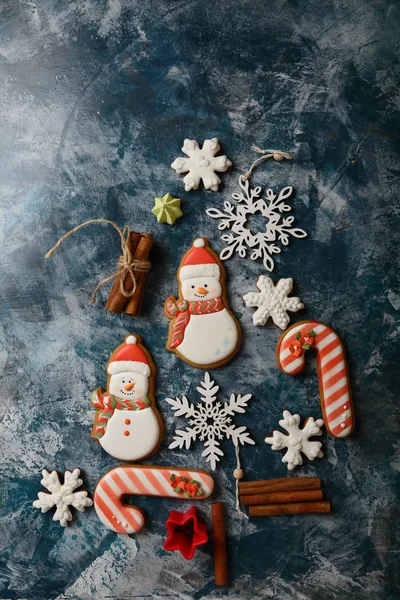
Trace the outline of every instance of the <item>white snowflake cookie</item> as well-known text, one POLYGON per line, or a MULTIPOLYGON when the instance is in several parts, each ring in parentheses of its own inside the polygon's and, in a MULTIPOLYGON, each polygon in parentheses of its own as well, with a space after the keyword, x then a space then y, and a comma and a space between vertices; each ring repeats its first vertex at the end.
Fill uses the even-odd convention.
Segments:
POLYGON ((287 464, 288 471, 292 471, 295 467, 303 464, 302 453, 311 461, 317 458, 322 458, 323 454, 321 450, 322 443, 317 441, 310 441, 309 437, 318 436, 322 434, 321 428, 325 424, 322 419, 315 420, 311 416, 307 419, 302 429, 299 428, 300 418, 298 414, 293 415, 286 409, 283 413, 283 419, 279 421, 279 425, 288 432, 288 436, 278 431, 274 431, 272 437, 266 437, 265 442, 271 445, 272 450, 281 450, 287 447, 287 451, 283 457, 282 462, 287 464))
POLYGON ((275 286, 271 278, 261 275, 258 279, 256 286, 261 292, 250 292, 242 297, 247 307, 257 307, 256 311, 253 315, 253 324, 256 326, 265 326, 270 316, 273 320, 274 324, 284 330, 290 322, 290 318, 286 311, 296 312, 305 307, 298 297, 287 297, 294 287, 292 278, 280 279, 275 286))
POLYGON ((303 229, 291 227, 294 221, 294 216, 283 217, 283 213, 291 210, 291 206, 283 202, 291 196, 293 188, 289 186, 281 190, 276 196, 271 189, 267 189, 265 193, 266 198, 261 198, 261 187, 251 188, 248 180, 244 180, 241 175, 238 182, 242 192, 231 195, 239 203, 236 207, 228 201, 224 202, 224 212, 215 208, 207 209, 206 214, 212 218, 220 219, 218 230, 231 229, 231 233, 224 234, 220 237, 227 245, 219 255, 221 260, 225 260, 232 256, 233 252, 237 252, 241 258, 246 257, 248 251, 251 251, 250 260, 262 258, 264 266, 268 271, 273 271, 275 265, 271 254, 279 254, 282 250, 275 242, 280 242, 286 247, 289 243, 290 236, 302 239, 308 235, 303 229), (248 225, 249 216, 259 213, 266 219, 265 231, 252 232, 248 225))
POLYGON ((187 418, 190 426, 183 430, 176 429, 173 441, 169 446, 170 449, 186 447, 187 450, 197 438, 204 443, 204 450, 202 454, 210 464, 212 471, 216 469, 217 463, 224 454, 220 447, 219 439, 231 439, 237 448, 240 442, 243 446, 246 443, 254 445, 255 443, 250 437, 245 426, 237 427, 232 423, 232 417, 237 413, 244 413, 248 402, 251 398, 252 394, 240 395, 231 394, 229 402, 222 403, 216 400, 219 386, 215 385, 208 372, 206 372, 204 378, 197 389, 201 396, 201 403, 193 404, 184 396, 174 399, 167 397, 166 401, 171 405, 177 416, 183 416, 187 418))
POLYGON ((50 473, 46 470, 42 470, 42 476, 41 485, 49 490, 50 494, 39 492, 37 500, 33 502, 33 507, 41 509, 42 514, 46 512, 55 506, 57 509, 53 517, 53 521, 59 521, 64 528, 70 520, 71 521, 73 517, 69 507, 70 505, 80 512, 83 512, 86 507, 92 506, 93 502, 87 495, 87 491, 81 491, 75 492, 74 490, 82 485, 83 481, 80 478, 80 469, 76 468, 73 472, 67 470, 64 475, 64 485, 60 483, 59 476, 56 470, 50 473))
POLYGON ((218 186, 222 181, 214 171, 224 172, 232 165, 231 161, 225 155, 221 156, 214 156, 219 152, 220 147, 217 137, 210 140, 205 140, 201 149, 196 140, 185 139, 182 150, 189 158, 177 157, 171 166, 178 174, 188 173, 183 179, 186 191, 197 190, 201 180, 205 188, 214 191, 218 191, 218 186))

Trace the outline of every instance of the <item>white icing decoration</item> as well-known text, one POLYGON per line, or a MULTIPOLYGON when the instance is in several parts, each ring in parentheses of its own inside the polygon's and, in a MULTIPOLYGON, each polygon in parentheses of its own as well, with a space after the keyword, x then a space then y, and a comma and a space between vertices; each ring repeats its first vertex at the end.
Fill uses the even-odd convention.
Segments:
POLYGON ((287 448, 287 451, 283 457, 282 462, 287 464, 288 470, 292 471, 295 467, 303 464, 302 453, 311 461, 317 457, 322 459, 323 455, 321 450, 322 444, 317 441, 309 441, 310 437, 322 435, 321 427, 325 424, 322 419, 315 420, 311 416, 302 429, 299 428, 300 418, 298 414, 293 415, 286 409, 283 413, 283 419, 279 421, 279 425, 288 432, 289 436, 278 431, 274 431, 272 437, 266 437, 265 442, 271 445, 272 450, 279 450, 287 448))
POLYGON ((247 307, 259 307, 253 315, 253 324, 256 326, 261 325, 265 325, 270 317, 272 318, 274 323, 284 331, 291 320, 286 311, 296 312, 304 307, 298 297, 287 297, 292 290, 293 282, 292 278, 280 279, 275 286, 271 278, 261 275, 258 279, 256 286, 261 292, 250 292, 245 295, 243 299, 247 307))
POLYGON ((177 349, 178 353, 188 360, 203 367, 222 361, 232 355, 238 343, 238 332, 235 321, 228 310, 225 308, 216 313, 200 315, 191 315, 190 320, 185 331, 184 339, 177 349))
POLYGON ((195 404, 189 402, 186 396, 165 399, 171 405, 177 416, 187 417, 189 426, 184 430, 176 429, 173 441, 169 446, 170 449, 186 447, 187 450, 197 438, 204 443, 204 450, 202 455, 214 470, 223 453, 218 440, 231 439, 236 447, 240 442, 243 446, 246 443, 254 445, 255 443, 250 437, 245 426, 237 427, 232 423, 232 417, 237 413, 244 413, 248 402, 251 398, 252 394, 240 395, 231 394, 229 402, 222 404, 218 401, 216 395, 220 386, 214 385, 208 371, 197 389, 201 396, 201 403, 195 404))
POLYGON ((283 202, 292 195, 293 187, 284 187, 277 197, 270 188, 265 191, 266 199, 260 198, 262 187, 250 188, 249 180, 244 181, 240 176, 239 183, 242 192, 231 195, 240 205, 233 205, 228 201, 224 201, 224 211, 214 208, 206 210, 207 215, 221 220, 218 226, 219 230, 231 229, 231 233, 222 235, 221 239, 228 245, 220 252, 220 259, 225 260, 232 256, 234 250, 242 258, 246 257, 247 251, 251 251, 250 260, 263 259, 264 267, 269 271, 274 270, 274 261, 271 255, 281 253, 281 248, 274 242, 278 241, 287 247, 290 234, 298 239, 308 236, 303 229, 291 227, 295 218, 291 216, 283 218, 282 213, 290 211, 292 207, 283 202), (266 226, 264 231, 254 233, 246 226, 248 217, 259 212, 266 220, 266 226))
POLYGON ((128 344, 133 344, 131 345, 137 344, 137 337, 133 335, 130 335, 126 338, 125 342, 128 344))
POLYGON ((186 191, 197 190, 201 179, 205 188, 214 191, 218 191, 218 186, 221 182, 220 178, 216 175, 215 171, 224 172, 233 164, 225 155, 216 157, 215 155, 219 152, 220 148, 217 137, 210 140, 205 140, 201 149, 196 140, 185 139, 182 150, 189 158, 178 157, 170 166, 178 173, 188 173, 183 180, 186 191))
POLYGON ((108 422, 106 431, 103 437, 99 441, 104 450, 109 454, 118 460, 131 461, 139 460, 151 453, 157 445, 160 435, 160 426, 157 418, 152 408, 149 407, 141 410, 123 410, 115 409, 114 413, 108 422), (129 432, 129 436, 124 435, 125 430, 129 432), (130 420, 129 424, 124 423, 126 419, 130 420))
POLYGON ((53 517, 53 521, 59 521, 64 528, 70 520, 71 521, 73 517, 69 507, 72 506, 80 512, 83 512, 86 507, 92 506, 93 502, 87 495, 87 491, 82 491, 74 492, 74 490, 82 485, 83 481, 79 478, 81 469, 77 468, 72 472, 67 470, 64 475, 64 485, 60 483, 58 473, 54 471, 50 473, 46 470, 42 470, 42 476, 41 485, 47 489, 50 493, 39 492, 37 500, 33 502, 33 507, 41 509, 42 514, 46 512, 55 506, 57 509, 53 517))
POLYGON ((193 242, 193 247, 199 248, 201 247, 205 247, 205 242, 203 238, 196 238, 193 242))

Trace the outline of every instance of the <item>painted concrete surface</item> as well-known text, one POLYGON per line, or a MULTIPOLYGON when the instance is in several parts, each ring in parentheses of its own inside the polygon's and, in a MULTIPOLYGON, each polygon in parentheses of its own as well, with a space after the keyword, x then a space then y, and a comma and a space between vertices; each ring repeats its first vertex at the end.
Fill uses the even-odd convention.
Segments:
MULTIPOLYGON (((398 65, 399 5, 389 0, 272 1, 227 0, 223 2, 96 0, 80 2, 3 0, 0 7, 1 352, 1 452, 0 598, 12 600, 68 600, 153 598, 315 600, 398 599, 398 510, 394 485, 399 472, 397 373, 400 298, 398 284, 398 65), (162 549, 168 511, 186 507, 178 501, 143 498, 137 502, 147 512, 147 527, 137 536, 119 536, 106 530, 90 509, 64 529, 30 505, 40 489, 41 470, 81 467, 90 494, 102 474, 118 464, 89 436, 93 418, 89 392, 105 383, 104 364, 127 333, 140 333, 157 363, 156 395, 166 428, 164 443, 148 464, 206 467, 199 443, 193 451, 167 450, 175 428, 186 423, 174 415, 164 398, 184 394, 196 402, 201 373, 164 349, 169 324, 163 314, 163 301, 176 291, 175 273, 181 256, 197 235, 206 235, 217 252, 223 248, 216 222, 204 214, 207 207, 221 207, 237 189, 237 180, 255 158, 251 145, 288 150, 296 156, 294 163, 267 163, 254 173, 252 183, 279 189, 290 184, 296 189, 292 213, 309 238, 294 241, 277 256, 273 278, 291 277, 306 308, 291 320, 313 318, 331 324, 343 338, 347 350, 357 422, 352 439, 341 441, 322 435, 325 458, 304 465, 296 474, 321 476, 333 514, 246 520, 235 512, 233 471, 236 461, 231 442, 223 442, 224 457, 216 474, 216 499, 226 502, 231 585, 224 590, 214 587, 211 543, 197 551, 192 562, 162 549), (43 256, 64 232, 89 218, 107 218, 140 231, 152 231, 155 241, 143 315, 140 319, 105 312, 106 288, 93 307, 89 298, 98 281, 112 273, 119 253, 118 235, 105 225, 85 229, 67 241, 49 262, 43 256), (216 135, 235 167, 223 177, 221 192, 185 192, 180 178, 170 167, 186 137, 202 141, 216 135), (183 216, 174 227, 158 225, 151 211, 155 197, 169 193, 182 199, 183 216)), ((226 262, 229 300, 243 330, 242 350, 229 365, 211 372, 225 400, 231 392, 254 394, 248 412, 236 421, 248 427, 257 445, 242 448, 241 455, 247 479, 286 477, 286 468, 263 440, 276 426, 283 410, 320 417, 318 386, 314 363, 298 378, 287 377, 276 368, 275 349, 280 331, 271 325, 255 328, 241 297, 254 287, 263 264, 235 256, 226 262)), ((210 504, 206 501, 199 509, 210 529, 210 504)))

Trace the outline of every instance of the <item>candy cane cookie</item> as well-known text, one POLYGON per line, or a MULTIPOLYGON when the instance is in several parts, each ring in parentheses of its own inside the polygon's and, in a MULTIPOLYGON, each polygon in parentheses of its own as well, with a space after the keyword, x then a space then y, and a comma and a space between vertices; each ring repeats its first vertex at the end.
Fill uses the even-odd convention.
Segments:
POLYGON ((331 327, 318 321, 309 320, 297 323, 290 327, 280 338, 277 345, 276 354, 279 367, 284 373, 294 376, 302 372, 305 365, 305 352, 313 347, 317 353, 317 364, 321 407, 326 429, 333 437, 344 438, 352 433, 354 426, 354 416, 349 379, 344 348, 339 336, 331 327))
POLYGON ((101 522, 109 529, 117 533, 130 534, 139 532, 145 524, 145 515, 141 508, 131 505, 125 504, 122 500, 125 495, 172 497, 180 499, 203 500, 209 497, 213 490, 214 484, 213 478, 205 471, 194 469, 132 465, 124 465, 112 469, 101 478, 96 487, 94 497, 94 507, 101 522))

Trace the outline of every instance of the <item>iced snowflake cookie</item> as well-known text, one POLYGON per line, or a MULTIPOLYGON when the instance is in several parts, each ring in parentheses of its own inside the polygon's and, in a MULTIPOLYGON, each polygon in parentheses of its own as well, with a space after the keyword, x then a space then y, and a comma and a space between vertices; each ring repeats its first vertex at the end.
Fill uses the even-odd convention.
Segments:
POLYGON ((287 311, 296 312, 304 307, 298 297, 287 297, 292 290, 293 282, 292 278, 280 279, 275 286, 271 278, 261 275, 258 279, 256 286, 261 292, 250 292, 245 295, 243 299, 247 307, 257 307, 256 311, 253 315, 253 324, 256 326, 261 325, 265 325, 270 316, 275 325, 285 330, 290 321, 287 311))
POLYGON ((318 457, 322 459, 323 455, 321 450, 322 444, 317 441, 310 441, 309 437, 318 436, 322 434, 321 428, 325 424, 322 419, 315 420, 311 417, 307 419, 302 429, 299 427, 300 417, 298 414, 293 415, 286 409, 283 413, 283 419, 279 421, 279 425, 288 432, 288 436, 278 431, 274 431, 272 437, 266 437, 265 442, 271 446, 273 450, 281 450, 287 447, 287 451, 283 457, 282 462, 287 464, 288 470, 292 471, 295 467, 303 464, 302 453, 311 461, 318 457))
POLYGON ((222 404, 218 401, 216 395, 219 390, 219 386, 214 384, 210 377, 209 373, 205 373, 204 380, 197 389, 201 396, 201 403, 195 404, 188 402, 186 395, 176 399, 170 398, 166 399, 178 416, 185 416, 190 426, 183 430, 177 429, 169 448, 188 449, 198 436, 204 443, 203 455, 214 471, 223 453, 221 449, 219 440, 225 439, 231 439, 236 448, 246 443, 251 445, 255 443, 250 437, 246 427, 236 427, 232 422, 232 417, 237 413, 244 413, 252 394, 240 395, 231 394, 229 402, 222 404))
POLYGON ((179 287, 179 298, 170 297, 165 301, 164 311, 170 322, 167 349, 174 352, 187 363, 200 368, 215 368, 225 364, 237 353, 239 347, 241 335, 239 324, 229 309, 225 291, 225 271, 220 261, 205 238, 197 238, 181 260, 177 275, 179 287))
POLYGON ((201 470, 176 467, 126 465, 114 468, 109 471, 99 480, 94 493, 94 504, 96 512, 101 522, 109 529, 117 533, 126 534, 136 533, 142 529, 145 524, 145 515, 142 509, 124 502, 125 496, 155 496, 183 500, 201 501, 209 497, 213 491, 214 485, 213 478, 206 472, 201 470))
POLYGON ((231 195, 239 203, 235 206, 228 201, 224 201, 224 211, 214 208, 207 209, 206 213, 210 218, 221 219, 217 229, 221 230, 230 229, 231 233, 222 234, 221 239, 227 244, 220 254, 221 260, 226 260, 236 251, 242 259, 250 252, 250 260, 262 258, 264 266, 268 271, 273 271, 274 265, 273 254, 279 254, 282 250, 275 242, 280 242, 286 247, 289 243, 290 236, 301 238, 308 236, 303 229, 292 227, 294 216, 283 217, 283 213, 291 210, 291 206, 284 203, 293 193, 293 187, 285 187, 276 196, 270 188, 265 191, 265 199, 261 197, 261 187, 251 188, 249 181, 240 177, 238 182, 242 192, 231 195), (258 212, 266 219, 265 226, 265 231, 252 232, 247 221, 250 217, 258 212))
POLYGON ((231 161, 225 156, 214 156, 219 152, 220 147, 217 137, 210 140, 205 140, 201 149, 196 140, 185 139, 182 150, 189 158, 177 157, 171 166, 178 174, 189 173, 183 179, 186 191, 197 190, 201 179, 205 188, 214 191, 218 191, 218 186, 221 182, 220 178, 216 175, 215 171, 224 172, 232 165, 231 161))
POLYGON ((80 469, 76 468, 73 472, 67 470, 64 475, 64 484, 61 484, 57 470, 50 473, 44 469, 42 475, 41 485, 47 489, 50 493, 39 492, 37 500, 33 502, 33 507, 41 509, 42 514, 46 512, 56 506, 56 511, 53 517, 53 521, 59 521, 64 528, 73 516, 69 507, 71 506, 80 512, 83 512, 85 508, 92 506, 93 502, 87 495, 87 491, 73 491, 84 483, 80 477, 80 469))
POLYGON ((339 336, 330 326, 318 321, 309 320, 296 323, 283 333, 278 341, 276 352, 278 365, 282 372, 293 376, 301 373, 304 369, 308 350, 315 350, 317 355, 317 365, 320 395, 320 403, 326 429, 330 435, 339 438, 345 438, 353 431, 355 422, 345 350, 339 336))
POLYGON ((96 411, 91 437, 99 442, 105 451, 116 459, 128 461, 140 460, 155 452, 162 438, 163 426, 160 414, 155 406, 154 393, 154 386, 155 366, 149 352, 141 343, 140 337, 136 335, 128 335, 123 343, 113 352, 107 364, 106 371, 108 375, 107 392, 98 387, 91 395, 91 402, 96 411))

